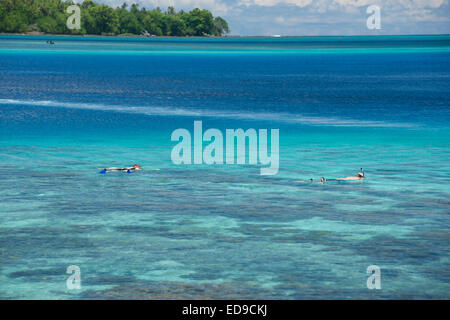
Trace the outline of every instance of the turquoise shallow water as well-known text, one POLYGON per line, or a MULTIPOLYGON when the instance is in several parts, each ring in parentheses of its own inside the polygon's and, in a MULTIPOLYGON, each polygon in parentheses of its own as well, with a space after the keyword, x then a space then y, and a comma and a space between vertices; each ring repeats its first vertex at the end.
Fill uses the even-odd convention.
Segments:
POLYGON ((449 96, 450 61, 448 37, 341 38, 287 39, 127 39, 95 38, 87 40, 55 37, 56 47, 49 49, 44 38, 0 37, 0 280, 0 299, 182 298, 260 298, 277 299, 362 298, 449 298, 449 196, 450 164, 449 96), (170 160, 172 130, 179 128, 193 129, 193 120, 202 120, 204 128, 280 129, 280 170, 276 176, 261 176, 257 165, 175 165, 170 160), (368 177, 362 182, 306 183, 304 179, 336 178, 354 174, 362 166, 368 177), (82 290, 67 290, 65 270, 70 264, 81 267, 82 290), (382 290, 366 289, 366 267, 378 264, 382 273, 382 290), (137 162, 145 168, 139 173, 98 175, 98 168, 129 165, 137 162))

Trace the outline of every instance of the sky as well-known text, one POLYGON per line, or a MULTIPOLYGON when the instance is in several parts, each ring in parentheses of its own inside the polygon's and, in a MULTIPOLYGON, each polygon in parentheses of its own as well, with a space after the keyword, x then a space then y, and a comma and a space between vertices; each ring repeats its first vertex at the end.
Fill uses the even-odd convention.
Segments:
POLYGON ((216 16, 220 16, 227 20, 231 30, 230 35, 253 36, 268 36, 272 35, 293 36, 340 35, 381 35, 404 34, 450 34, 450 9, 449 0, 93 0, 98 3, 105 3, 113 7, 120 6, 123 2, 136 3, 150 10, 158 6, 164 10, 169 6, 174 6, 176 10, 190 10, 196 7, 209 10, 216 16), (371 14, 365 12, 370 5, 377 5, 380 9, 381 29, 369 29, 366 22, 371 14))

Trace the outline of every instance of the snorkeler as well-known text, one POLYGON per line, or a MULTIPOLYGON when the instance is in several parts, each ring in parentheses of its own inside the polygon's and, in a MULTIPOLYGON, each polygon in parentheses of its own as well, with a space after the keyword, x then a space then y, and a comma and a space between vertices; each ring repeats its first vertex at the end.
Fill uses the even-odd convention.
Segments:
POLYGON ((103 174, 104 174, 109 171, 126 171, 127 173, 131 173, 138 170, 142 170, 142 168, 140 165, 136 164, 132 165, 134 166, 121 168, 117 167, 114 167, 106 168, 102 170, 98 173, 103 174))
POLYGON ((365 179, 365 175, 363 169, 364 168, 360 168, 361 171, 356 174, 356 175, 344 178, 339 178, 335 180, 341 181, 354 180, 358 180, 365 179))

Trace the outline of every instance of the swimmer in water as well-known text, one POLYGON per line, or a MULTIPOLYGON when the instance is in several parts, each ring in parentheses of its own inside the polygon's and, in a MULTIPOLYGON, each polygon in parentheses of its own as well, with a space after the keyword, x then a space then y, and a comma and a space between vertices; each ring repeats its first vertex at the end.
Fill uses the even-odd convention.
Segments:
POLYGON ((136 164, 132 165, 134 166, 121 168, 117 167, 114 167, 106 168, 99 172, 100 173, 105 173, 109 171, 125 171, 128 173, 130 173, 138 170, 142 170, 142 168, 140 165, 136 164))
POLYGON ((335 180, 339 181, 343 181, 354 180, 358 180, 365 179, 365 175, 362 167, 360 170, 356 175, 344 178, 339 178, 335 180))

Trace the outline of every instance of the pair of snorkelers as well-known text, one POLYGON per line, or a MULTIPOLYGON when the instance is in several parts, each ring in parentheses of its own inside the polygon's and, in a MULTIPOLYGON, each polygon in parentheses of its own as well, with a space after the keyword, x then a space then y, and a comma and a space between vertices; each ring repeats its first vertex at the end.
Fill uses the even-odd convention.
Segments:
MULTIPOLYGON (((363 168, 362 169, 361 167, 360 172, 359 171, 356 175, 343 178, 331 179, 328 180, 328 181, 345 181, 358 180, 365 179, 365 176, 363 168)), ((320 183, 324 184, 327 180, 326 178, 322 177, 321 176, 320 183)), ((308 180, 306 181, 312 183, 314 180, 312 178, 308 180)), ((304 182, 303 180, 302 182, 304 182)))
POLYGON ((136 164, 132 165, 134 166, 128 167, 124 167, 122 168, 118 167, 114 167, 106 168, 100 171, 99 173, 102 174, 106 174, 107 172, 114 171, 120 171, 124 172, 131 173, 138 170, 142 170, 142 168, 140 165, 136 164))

